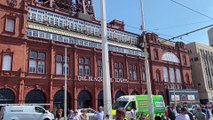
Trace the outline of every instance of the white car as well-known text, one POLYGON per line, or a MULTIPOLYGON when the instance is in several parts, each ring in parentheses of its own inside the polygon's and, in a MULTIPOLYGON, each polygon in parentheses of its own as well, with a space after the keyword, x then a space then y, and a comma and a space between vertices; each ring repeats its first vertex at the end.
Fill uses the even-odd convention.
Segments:
POLYGON ((96 111, 95 110, 91 108, 82 108, 82 109, 78 109, 78 111, 79 115, 83 113, 81 111, 84 109, 84 111, 85 109, 89 117, 89 120, 96 120, 96 111))
POLYGON ((10 106, 5 106, 1 107, 0 116, 0 120, 55 120, 54 115, 40 106, 23 105, 12 105, 10 106))

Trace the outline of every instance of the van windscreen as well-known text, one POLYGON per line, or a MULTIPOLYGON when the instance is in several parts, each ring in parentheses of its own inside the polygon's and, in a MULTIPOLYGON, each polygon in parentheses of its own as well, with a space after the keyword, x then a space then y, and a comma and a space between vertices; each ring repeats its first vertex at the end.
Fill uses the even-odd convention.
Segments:
POLYGON ((117 101, 113 104, 112 109, 124 108, 128 102, 129 101, 117 101))

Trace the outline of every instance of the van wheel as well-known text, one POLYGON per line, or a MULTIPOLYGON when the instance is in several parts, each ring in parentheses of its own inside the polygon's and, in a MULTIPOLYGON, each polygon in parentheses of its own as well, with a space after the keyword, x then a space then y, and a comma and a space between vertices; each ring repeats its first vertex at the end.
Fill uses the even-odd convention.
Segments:
POLYGON ((43 120, 51 120, 47 118, 46 118, 43 120))

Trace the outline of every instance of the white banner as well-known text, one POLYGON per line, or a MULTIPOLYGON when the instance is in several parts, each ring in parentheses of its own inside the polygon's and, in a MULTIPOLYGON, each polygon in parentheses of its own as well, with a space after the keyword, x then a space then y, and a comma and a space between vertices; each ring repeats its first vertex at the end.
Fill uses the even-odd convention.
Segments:
POLYGON ((188 100, 192 101, 195 100, 195 95, 187 95, 188 100))
POLYGON ((174 100, 174 95, 171 95, 171 100, 173 101, 177 100, 175 101, 180 101, 180 96, 179 95, 175 95, 175 99, 174 100))

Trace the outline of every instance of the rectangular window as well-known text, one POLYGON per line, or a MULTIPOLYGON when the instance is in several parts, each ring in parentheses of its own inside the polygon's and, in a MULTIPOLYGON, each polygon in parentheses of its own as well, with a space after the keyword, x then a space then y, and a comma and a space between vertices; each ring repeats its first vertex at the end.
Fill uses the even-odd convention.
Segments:
POLYGON ((39 52, 35 51, 30 51, 29 67, 29 72, 31 73, 35 73, 44 74, 45 72, 45 62, 46 58, 44 53, 39 52))
POLYGON ((30 60, 29 63, 29 72, 32 73, 36 73, 36 61, 34 60, 30 60))
POLYGON ((181 77, 180 69, 176 69, 176 74, 177 82, 180 83, 182 82, 181 77))
POLYGON ((174 82, 173 83, 175 82, 175 75, 174 68, 169 68, 169 69, 170 82, 174 82))
POLYGON ((69 64, 70 60, 69 62, 69 56, 67 56, 67 66, 65 63, 65 56, 61 55, 56 55, 56 75, 62 75, 63 74, 64 76, 65 72, 65 69, 67 69, 67 74, 69 74, 69 64))
POLYGON ((62 63, 56 63, 56 75, 62 75, 62 63))
POLYGON ((170 81, 169 80, 168 75, 168 71, 167 67, 163 67, 164 80, 166 82, 170 81))
POLYGON ((98 72, 98 77, 102 77, 103 76, 102 65, 102 61, 100 60, 98 60, 97 66, 98 64, 97 68, 98 66, 98 71, 97 74, 98 72))
POLYGON ((7 18, 6 20, 6 24, 5 31, 10 32, 14 32, 15 20, 13 19, 7 18))
POLYGON ((130 64, 129 67, 129 79, 132 80, 137 80, 137 72, 136 65, 134 64, 130 64))
POLYGON ((114 63, 114 77, 117 78, 124 78, 123 69, 123 64, 119 62, 120 63, 114 63))
POLYGON ((4 55, 3 58, 3 65, 2 70, 9 71, 11 71, 12 60, 12 56, 10 55, 4 55))
POLYGON ((79 58, 79 76, 90 76, 90 60, 87 58, 79 58))

